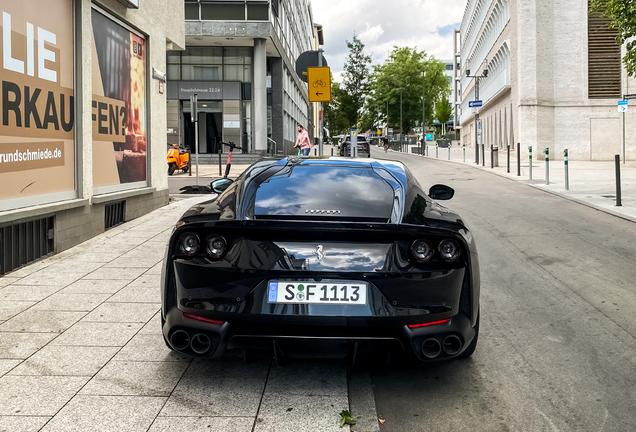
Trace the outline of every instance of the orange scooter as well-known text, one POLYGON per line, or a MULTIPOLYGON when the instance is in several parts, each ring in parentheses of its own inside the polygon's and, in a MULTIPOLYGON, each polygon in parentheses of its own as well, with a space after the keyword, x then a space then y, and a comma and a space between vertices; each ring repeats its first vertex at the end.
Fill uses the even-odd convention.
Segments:
POLYGON ((169 148, 167 154, 168 171, 168 175, 173 175, 176 170, 179 169, 183 171, 184 173, 188 171, 189 167, 189 163, 190 157, 189 151, 183 147, 177 144, 169 144, 169 148))

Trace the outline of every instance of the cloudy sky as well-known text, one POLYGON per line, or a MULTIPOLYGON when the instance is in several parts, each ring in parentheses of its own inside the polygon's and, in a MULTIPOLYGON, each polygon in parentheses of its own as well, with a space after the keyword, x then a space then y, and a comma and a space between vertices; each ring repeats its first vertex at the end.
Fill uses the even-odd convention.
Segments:
POLYGON ((404 46, 415 47, 442 60, 452 59, 453 44, 452 40, 453 28, 459 28, 467 0, 311 0, 315 22, 323 26, 325 56, 334 74, 334 78, 339 81, 342 68, 348 52, 346 40, 352 41, 354 29, 365 46, 365 51, 372 56, 373 64, 379 64, 385 60, 394 46, 404 46))

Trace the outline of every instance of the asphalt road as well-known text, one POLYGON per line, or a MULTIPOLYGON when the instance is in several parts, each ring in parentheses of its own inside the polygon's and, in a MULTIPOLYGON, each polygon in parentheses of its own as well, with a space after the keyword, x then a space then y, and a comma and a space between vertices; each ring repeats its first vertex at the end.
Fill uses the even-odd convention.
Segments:
POLYGON ((395 365, 372 370, 375 401, 382 431, 636 431, 635 390, 636 352, 636 267, 634 260, 636 226, 630 222, 510 180, 459 164, 379 151, 373 148, 373 156, 404 161, 425 188, 436 183, 446 184, 456 189, 456 196, 446 205, 462 214, 475 236, 480 256, 482 284, 481 309, 481 332, 476 352, 470 359, 420 366, 395 365))

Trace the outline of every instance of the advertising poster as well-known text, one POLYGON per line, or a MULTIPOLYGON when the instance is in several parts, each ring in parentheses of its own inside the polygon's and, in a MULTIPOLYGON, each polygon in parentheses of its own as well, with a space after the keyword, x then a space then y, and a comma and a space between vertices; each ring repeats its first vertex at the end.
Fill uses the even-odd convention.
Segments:
POLYGON ((93 8, 92 14, 93 42, 92 46, 93 68, 92 132, 93 140, 93 182, 96 193, 104 193, 119 189, 123 189, 136 183, 146 181, 146 139, 147 135, 146 112, 146 44, 144 39, 93 8))
POLYGON ((74 73, 73 12, 72 0, 47 0, 45 8, 41 0, 15 0, 1 2, 0 35, 2 39, 0 46, 0 185, 0 210, 4 210, 75 197, 75 182, 74 102, 73 97, 74 73))

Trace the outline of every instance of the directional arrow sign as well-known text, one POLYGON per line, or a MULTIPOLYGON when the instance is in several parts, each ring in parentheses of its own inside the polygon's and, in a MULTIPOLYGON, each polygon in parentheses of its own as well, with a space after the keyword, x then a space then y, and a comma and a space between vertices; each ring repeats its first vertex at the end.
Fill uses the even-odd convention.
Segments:
POLYGON ((476 100, 474 101, 469 101, 469 108, 475 108, 482 107, 483 103, 482 100, 476 100))
POLYGON ((308 78, 307 80, 309 88, 309 96, 310 102, 327 102, 331 101, 331 92, 330 69, 329 67, 309 67, 307 70, 308 74, 308 78))
POLYGON ((622 101, 618 101, 618 112, 621 113, 627 112, 628 108, 628 101, 626 100, 622 101))

